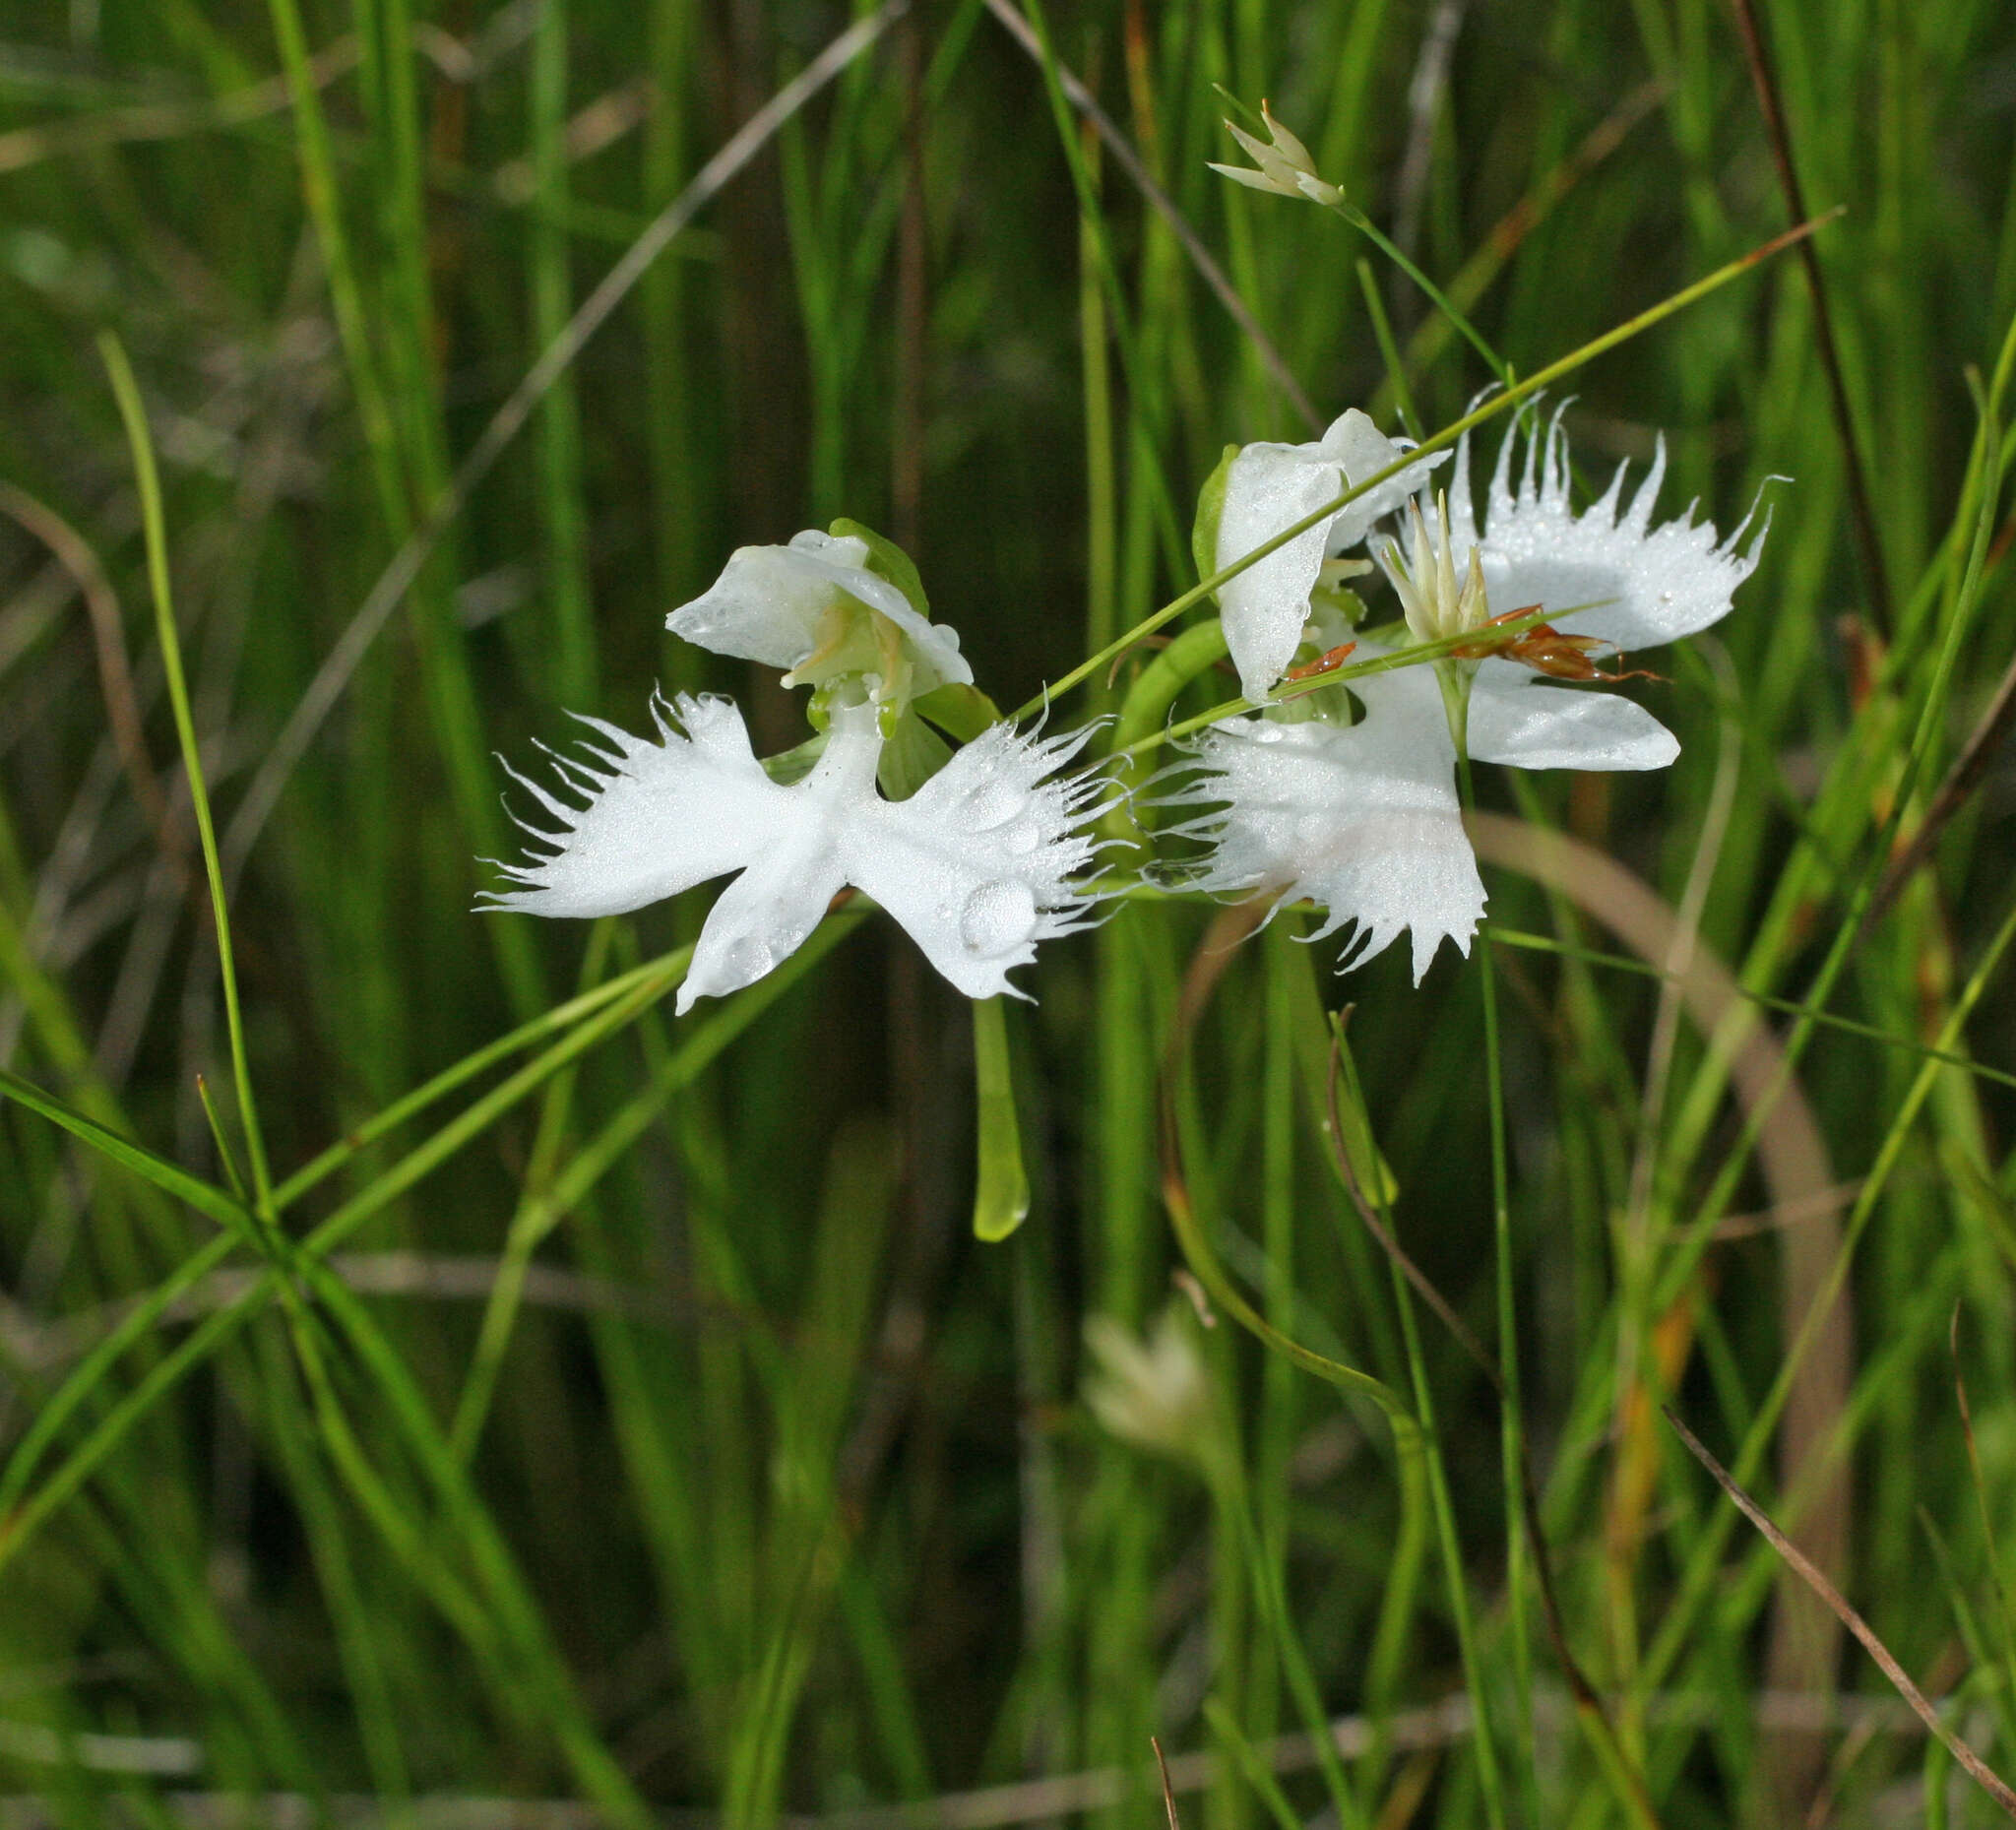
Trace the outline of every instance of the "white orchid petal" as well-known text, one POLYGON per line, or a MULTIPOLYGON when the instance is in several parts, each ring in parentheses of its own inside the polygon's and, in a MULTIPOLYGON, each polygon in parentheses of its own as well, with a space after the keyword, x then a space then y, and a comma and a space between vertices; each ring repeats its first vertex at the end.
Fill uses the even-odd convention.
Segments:
POLYGON ((666 627, 683 639, 714 652, 788 670, 806 658, 816 646, 819 621, 835 598, 833 579, 803 565, 788 546, 744 546, 733 551, 718 580, 706 593, 671 612, 666 627))
POLYGON ((743 873, 723 892, 705 922, 676 1004, 683 1015, 699 995, 724 995, 760 978, 796 949, 816 927, 831 901, 848 880, 843 856, 848 826, 863 804, 876 805, 875 777, 882 741, 873 709, 859 705, 835 716, 826 745, 811 773, 792 788, 776 788, 760 833, 751 833, 743 873))
POLYGON ((1359 936, 1347 964, 1361 964, 1411 929, 1414 977, 1418 984, 1445 936, 1467 955, 1485 898, 1462 819, 1454 783, 1454 752, 1435 675, 1419 666, 1354 682, 1367 716, 1351 727, 1249 720, 1228 723, 1205 732, 1197 747, 1203 775, 1170 799, 1180 804, 1224 804, 1178 828, 1187 836, 1215 842, 1198 887, 1218 894, 1276 888, 1284 901, 1310 898, 1329 910, 1322 934, 1355 921, 1359 936))
POLYGON ((739 711, 727 700, 680 697, 674 709, 684 732, 661 723, 662 742, 655 743, 594 721, 615 753, 593 752, 599 768, 573 767, 592 797, 586 808, 571 808, 540 789, 537 796, 566 830, 550 835, 527 828, 556 851, 505 869, 523 887, 491 894, 486 906, 557 916, 596 916, 629 912, 744 865, 785 817, 784 790, 772 784, 753 755, 739 711))
POLYGON ((887 616, 905 633, 916 655, 934 669, 937 677, 920 688, 943 683, 972 684, 974 677, 971 666, 960 652, 958 632, 949 626, 934 624, 917 611, 898 587, 864 567, 869 547, 857 536, 835 536, 808 530, 793 536, 789 549, 796 563, 887 616))
MULTIPOLYGON (((1691 511, 1655 529, 1650 524, 1666 466, 1665 442, 1660 440, 1651 469, 1621 513, 1622 469, 1602 498, 1578 517, 1571 509, 1564 434, 1557 415, 1544 425, 1530 413, 1505 437, 1494 468, 1481 540, 1483 570, 1494 612, 1541 605, 1565 633, 1601 637, 1627 653, 1670 642, 1709 626, 1731 611, 1732 591, 1755 569, 1764 530, 1754 514, 1719 544, 1713 524, 1693 521, 1691 511), (1523 436, 1521 475, 1516 488, 1510 478, 1523 436)), ((1468 510, 1468 475, 1460 483, 1464 513, 1468 510)))
MULTIPOLYGON (((1228 646, 1247 699, 1260 702, 1290 664, 1309 614, 1309 599, 1326 558, 1361 541, 1376 519, 1398 507, 1447 454, 1438 454, 1404 472, 1289 541, 1230 580, 1219 593, 1228 646)), ((1404 458, 1404 450, 1380 434, 1368 416, 1353 409, 1334 421, 1320 440, 1298 445, 1259 441, 1240 450, 1228 471, 1215 561, 1222 570, 1360 481, 1404 458)))
POLYGON ((901 923, 939 972, 969 997, 1021 994, 1005 975, 1034 959, 1038 942, 1078 927, 1090 904, 1072 879, 1092 863, 1097 842, 1078 830, 1101 787, 1098 777, 1056 778, 1055 772, 1081 748, 1091 730, 1044 740, 998 724, 959 750, 947 765, 904 802, 877 801, 848 828, 843 852, 848 876, 901 923))
POLYGON ((919 683, 921 691, 939 683, 972 683, 972 667, 960 654, 958 633, 919 614, 896 586, 867 569, 868 545, 857 536, 836 536, 807 529, 786 545, 745 546, 733 552, 720 577, 706 593, 670 613, 666 627, 682 638, 715 652, 786 670, 794 669, 812 656, 823 638, 822 617, 843 597, 851 598, 893 620, 934 677, 919 683))
POLYGON ((838 536, 807 529, 793 536, 785 551, 790 563, 808 576, 822 578, 837 588, 896 619, 908 617, 921 622, 902 592, 892 583, 869 570, 865 563, 869 555, 867 543, 856 536, 838 536))
POLYGON ((761 978, 798 948, 817 925, 847 878, 835 854, 833 835, 814 821, 800 821, 788 838, 765 851, 722 893, 707 916, 676 999, 677 1014, 686 1014, 697 997, 725 995, 761 978))
MULTIPOLYGON (((1446 451, 1428 455, 1348 504, 1330 524, 1329 550, 1332 554, 1360 543, 1375 523, 1402 507, 1410 495, 1427 485, 1430 472, 1450 459, 1446 451)), ((1334 420, 1319 443, 1341 462, 1348 483, 1354 485, 1402 461, 1407 449, 1379 432, 1368 414, 1353 408, 1334 420)))
MULTIPOLYGON (((1228 581, 1218 592, 1228 646, 1246 698, 1260 702, 1290 664, 1309 614, 1309 597, 1319 578, 1329 536, 1328 524, 1318 523, 1228 581)), ((1217 564, 1222 570, 1342 492, 1341 466, 1317 447, 1263 442, 1246 446, 1236 455, 1228 472, 1218 534, 1217 564)))
POLYGON ((1275 195, 1284 194, 1281 184, 1260 170, 1212 161, 1207 161, 1208 168, 1249 188, 1275 195))
POLYGON ((1542 685, 1508 663, 1485 662, 1472 684, 1467 733, 1473 760, 1531 769, 1562 768, 1589 771, 1636 771, 1669 767, 1678 754, 1678 741, 1652 714, 1619 693, 1542 685))

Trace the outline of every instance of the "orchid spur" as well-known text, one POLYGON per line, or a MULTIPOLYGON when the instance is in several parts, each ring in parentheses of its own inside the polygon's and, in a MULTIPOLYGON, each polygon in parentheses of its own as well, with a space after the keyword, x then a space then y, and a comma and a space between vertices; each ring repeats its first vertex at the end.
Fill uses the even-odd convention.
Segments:
MULTIPOLYGON (((1566 443, 1557 414, 1544 425, 1529 411, 1507 433, 1492 475, 1480 530, 1472 511, 1467 439, 1459 446, 1449 498, 1435 506, 1433 535, 1418 503, 1409 505, 1415 540, 1411 559, 1393 542, 1374 548, 1401 600, 1409 632, 1423 643, 1474 633, 1479 640, 1433 665, 1395 668, 1352 680, 1363 717, 1342 723, 1342 703, 1312 718, 1306 704, 1226 721, 1204 732, 1173 804, 1200 808, 1175 830, 1212 847, 1191 886, 1219 894, 1273 889, 1282 901, 1309 899, 1328 911, 1319 935, 1355 922, 1357 934, 1343 966, 1358 965, 1410 930, 1417 984, 1445 936, 1467 953, 1485 901, 1456 792, 1456 728, 1471 759, 1532 769, 1643 770, 1669 766, 1678 743, 1653 716, 1625 697, 1541 683, 1514 643, 1492 643, 1493 603, 1568 623, 1572 639, 1636 650, 1696 633, 1730 612, 1732 591, 1753 571, 1768 523, 1754 510, 1726 540, 1689 513, 1655 528, 1650 520, 1666 468, 1664 442, 1626 506, 1622 465, 1600 500, 1578 516, 1570 505, 1566 443)), ((1354 660, 1375 660, 1388 651, 1362 641, 1354 660)), ((1317 618, 1312 640, 1335 635, 1317 618)))

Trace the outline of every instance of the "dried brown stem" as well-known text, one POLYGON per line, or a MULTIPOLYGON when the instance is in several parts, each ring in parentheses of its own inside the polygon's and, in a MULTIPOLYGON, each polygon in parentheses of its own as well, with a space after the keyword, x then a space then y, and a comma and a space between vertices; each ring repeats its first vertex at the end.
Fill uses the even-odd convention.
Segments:
POLYGON ((1158 1765, 1166 1809, 1168 1830, 1181 1830, 1167 1764, 1159 1737, 1151 1735, 1151 1743, 1158 1765))
POLYGON ((125 642, 121 610, 117 596, 94 548, 60 514, 13 483, 0 480, 0 509, 47 548, 76 584, 90 616, 103 701, 111 733, 129 782, 164 854, 179 860, 185 848, 172 843, 165 796, 147 752, 143 725, 125 642))
MULTIPOLYGON (((1813 302, 1815 345, 1827 382, 1831 406, 1843 451, 1855 538, 1868 596, 1871 619, 1880 633, 1888 635, 1894 623, 1889 582, 1833 331, 1829 301, 1816 250, 1810 240, 1803 240, 1798 251, 1813 302)), ((1772 154, 1793 221, 1805 222, 1807 212, 1797 175, 1785 113, 1769 52, 1751 0, 1731 0, 1757 95, 1772 154)))
POLYGON ((2000 1807, 2016 1818, 2016 1794, 1983 1759, 1942 1721, 1935 1709, 1864 1620, 1815 1565, 1776 1525, 1702 1444, 1670 1406, 1662 1406, 1665 1416, 1691 1453, 1699 1460, 1737 1507, 1788 1564, 1868 1651, 1875 1663, 1929 1731, 2000 1807))

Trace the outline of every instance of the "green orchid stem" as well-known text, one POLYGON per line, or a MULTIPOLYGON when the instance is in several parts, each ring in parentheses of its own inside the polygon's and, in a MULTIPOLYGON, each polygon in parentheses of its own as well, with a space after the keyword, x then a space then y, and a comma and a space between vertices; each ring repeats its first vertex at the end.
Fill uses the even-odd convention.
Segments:
POLYGON ((1341 200, 1329 207, 1345 221, 1362 233, 1405 273, 1448 321, 1471 344, 1501 383, 1510 389, 1517 379, 1510 365, 1502 360, 1464 315, 1451 303, 1437 286, 1365 215, 1347 201, 1341 200))
MULTIPOLYGON (((1339 684, 1405 667, 1445 661, 1457 648, 1475 644, 1478 635, 1472 631, 1353 663, 1349 663, 1299 680, 1289 680, 1265 703, 1236 698, 1117 747, 1112 753, 1133 759, 1165 743, 1177 740, 1225 720, 1287 702, 1339 684)), ((1543 623, 1552 612, 1541 606, 1495 627, 1494 637, 1513 638, 1543 623)), ((1131 694, 1118 735, 1140 727, 1131 694)), ((1176 654, 1173 644, 1159 661, 1176 654)), ((1219 628, 1216 621, 1197 628, 1219 628)))
MULTIPOLYGON (((1477 948, 1484 1033, 1499 1352, 1501 1449, 1505 1502, 1506 1585, 1514 1670, 1514 1702, 1523 1731, 1513 1737, 1529 1822, 1540 1822, 1538 1780, 1533 1758, 1532 1639, 1528 1604, 1528 1546, 1522 1496, 1526 1492, 1523 1418, 1515 1317, 1515 1283, 1509 1218, 1509 1180, 1501 1051, 1493 949, 1488 943, 1477 948)), ((1467 740, 1467 716, 1474 670, 1457 663, 1438 667, 1456 752, 1461 799, 1466 816, 1478 810, 1474 778, 1467 740)))
MULTIPOLYGON (((1466 1582, 1454 1505, 1441 1453, 1436 1410, 1412 1289, 1400 1262, 1389 1254, 1387 1263, 1415 1403, 1409 1421, 1412 1442, 1403 1442, 1399 1426, 1395 1426, 1396 1449, 1404 1455, 1412 1448, 1418 1452, 1427 1488, 1451 1621, 1473 1709, 1473 1736, 1485 1820, 1490 1830, 1506 1830, 1507 1822, 1490 1688, 1485 1681, 1473 1609, 1466 1582)), ((1340 1041, 1336 1057, 1348 1105, 1363 1114, 1368 1108, 1352 1050, 1340 1041)), ((1386 1189, 1374 1183, 1361 1186, 1368 1207, 1392 1235, 1395 1228, 1386 1189)))
POLYGON ((1608 350, 1632 339, 1743 275, 1757 265, 1800 241, 1843 213, 1840 207, 1785 231, 1523 380, 1514 382, 1391 464, 1351 487, 1176 598, 1076 666, 1017 710, 1016 722, 1040 714, 1059 697, 1098 674, 1129 649, 1195 604, 1214 596, 1225 584, 1300 535, 1328 521, 1350 503, 1418 463, 1421 457, 1451 447, 1468 432, 1505 412, 1608 350))
POLYGON ((1129 755, 1162 740, 1155 732, 1185 686, 1228 655, 1228 645, 1221 620, 1215 617, 1195 623, 1175 637, 1142 668, 1126 695, 1114 732, 1114 753, 1129 755))

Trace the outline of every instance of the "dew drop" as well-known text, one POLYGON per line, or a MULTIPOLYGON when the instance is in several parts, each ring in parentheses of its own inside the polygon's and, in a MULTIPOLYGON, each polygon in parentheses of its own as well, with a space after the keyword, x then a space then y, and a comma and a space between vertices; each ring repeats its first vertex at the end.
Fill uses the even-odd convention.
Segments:
POLYGON ((972 830, 977 832, 991 831, 1016 818, 1028 804, 1028 795, 1014 783, 997 778, 980 782, 967 796, 964 812, 972 830))
POLYGON ((768 974, 776 963, 775 953, 761 935, 745 934, 731 941, 724 952, 724 963, 727 977, 737 985, 750 983, 768 974))
POLYGON ((996 958, 1014 950, 1028 940, 1035 931, 1038 914, 1033 891, 1020 880, 1006 879, 985 884, 969 898, 960 920, 960 938, 967 951, 978 958, 996 958))

